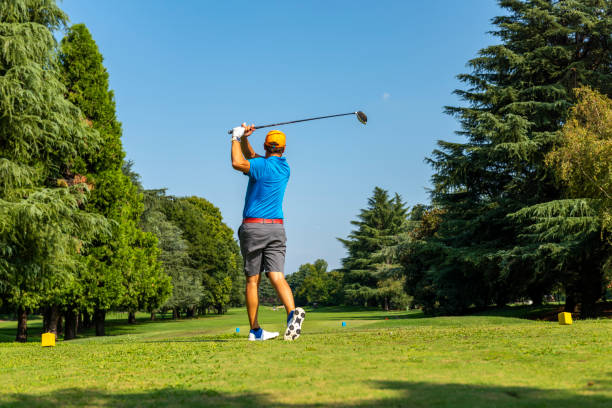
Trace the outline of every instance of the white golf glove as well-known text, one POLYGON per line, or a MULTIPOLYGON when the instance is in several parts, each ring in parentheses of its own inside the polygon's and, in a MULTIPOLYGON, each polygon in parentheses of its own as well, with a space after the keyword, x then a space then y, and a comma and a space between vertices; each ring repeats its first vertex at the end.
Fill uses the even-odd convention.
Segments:
POLYGON ((232 138, 233 142, 234 140, 239 142, 241 141, 241 137, 243 136, 245 132, 245 128, 241 126, 233 128, 232 133, 232 138))

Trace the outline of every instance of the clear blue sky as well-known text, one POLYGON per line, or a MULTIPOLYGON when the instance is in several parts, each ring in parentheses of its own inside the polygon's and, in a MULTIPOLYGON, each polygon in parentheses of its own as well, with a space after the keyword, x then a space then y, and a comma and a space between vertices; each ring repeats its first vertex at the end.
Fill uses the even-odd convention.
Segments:
MULTIPOLYGON (((288 243, 286 272, 292 273, 302 264, 322 257, 334 268, 346 254, 336 237, 345 237, 352 230, 350 222, 365 204, 375 185, 400 194, 409 205, 427 202, 432 170, 424 161, 439 139, 456 140, 457 121, 443 114, 443 106, 458 103, 451 91, 461 86, 454 76, 467 70, 465 63, 484 47, 498 41, 486 32, 492 29, 491 18, 502 13, 494 0, 313 1, 65 0, 59 3, 74 23, 86 23, 105 58, 124 131, 123 144, 129 159, 133 160, 146 188, 168 188, 168 194, 203 196, 221 209, 225 222, 236 231, 240 223, 247 178, 231 169, 228 129, 243 122, 263 124, 363 109, 370 119, 366 127, 349 117, 324 120, 283 127, 288 139, 286 154, 292 170, 284 205, 288 243)), ((259 153, 265 134, 262 130, 250 138, 259 153)))

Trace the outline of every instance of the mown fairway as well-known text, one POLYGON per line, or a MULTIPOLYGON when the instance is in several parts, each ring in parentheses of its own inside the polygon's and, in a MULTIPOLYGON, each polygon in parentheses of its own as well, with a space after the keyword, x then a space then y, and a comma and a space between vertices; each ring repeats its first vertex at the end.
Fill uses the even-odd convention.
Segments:
MULTIPOLYGON (((60 343, 54 348, 41 348, 36 337, 28 344, 13 344, 15 322, 0 322, 0 407, 100 406, 125 407, 193 406, 314 407, 325 406, 474 407, 612 407, 612 320, 578 321, 572 326, 514 318, 515 313, 461 317, 425 318, 418 312, 407 313, 334 309, 309 311, 301 339, 293 343, 276 340, 260 343, 247 342, 244 309, 233 309, 226 315, 179 321, 147 322, 143 319, 137 325, 129 326, 118 320, 110 323, 109 336, 102 338, 89 337, 60 343), (239 325, 240 335, 234 333, 239 325)), ((284 313, 265 307, 260 311, 260 320, 265 329, 281 330, 284 313)), ((39 332, 40 321, 31 323, 31 333, 39 332)))

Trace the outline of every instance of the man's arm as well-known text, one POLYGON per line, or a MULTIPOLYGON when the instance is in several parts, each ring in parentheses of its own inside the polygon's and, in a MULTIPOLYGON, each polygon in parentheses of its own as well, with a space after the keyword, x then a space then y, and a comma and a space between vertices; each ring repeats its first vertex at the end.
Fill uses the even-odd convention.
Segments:
POLYGON ((231 153, 231 159, 233 168, 244 173, 248 173, 250 169, 250 161, 246 160, 243 154, 241 147, 241 142, 236 140, 232 140, 231 153))
POLYGON ((254 152, 247 139, 254 131, 254 125, 247 126, 244 122, 241 126, 242 127, 234 128, 232 135, 231 159, 233 168, 246 174, 250 169, 250 163, 247 159, 258 157, 254 152))
POLYGON ((256 154, 247 138, 254 132, 254 125, 246 125, 246 123, 243 123, 242 126, 245 130, 244 136, 241 139, 240 143, 242 152, 244 156, 247 160, 252 158, 261 157, 260 155, 256 154))
POLYGON ((256 154, 246 136, 241 138, 241 142, 240 143, 242 152, 244 156, 247 160, 252 158, 261 157, 260 155, 256 154))

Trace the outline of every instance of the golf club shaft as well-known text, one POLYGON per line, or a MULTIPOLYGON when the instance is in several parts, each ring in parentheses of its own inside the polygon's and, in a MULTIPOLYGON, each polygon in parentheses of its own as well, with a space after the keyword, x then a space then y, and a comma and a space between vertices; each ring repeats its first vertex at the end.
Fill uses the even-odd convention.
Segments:
MULTIPOLYGON (((259 126, 255 126, 255 129, 267 128, 268 127, 277 126, 295 123, 308 121, 329 118, 342 116, 353 115, 357 112, 349 112, 351 113, 346 113, 317 117, 305 119, 278 123, 259 126)), ((232 134, 232 130, 228 130, 228 134, 232 134)))

